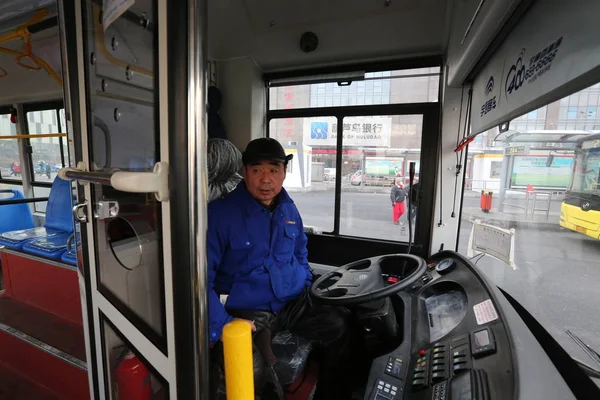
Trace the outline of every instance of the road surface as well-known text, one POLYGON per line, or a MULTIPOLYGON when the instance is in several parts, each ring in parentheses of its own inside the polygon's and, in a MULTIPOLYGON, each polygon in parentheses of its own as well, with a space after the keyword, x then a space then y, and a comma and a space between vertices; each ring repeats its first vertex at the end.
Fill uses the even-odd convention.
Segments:
MULTIPOLYGON (((486 256, 477 262, 478 267, 496 284, 516 298, 569 352, 590 365, 595 365, 564 332, 569 329, 600 353, 600 338, 597 334, 600 330, 600 241, 569 231, 563 231, 541 224, 516 229, 515 257, 516 269, 490 257, 486 256)), ((341 200, 341 234, 357 236, 406 241, 408 236, 401 236, 401 227, 393 225, 391 203, 388 194, 343 192, 341 200)), ((333 228, 334 191, 290 192, 301 213, 305 225, 313 225, 326 232, 333 228)), ((463 217, 459 241, 459 251, 465 255, 472 224, 463 217)), ((465 207, 479 207, 479 198, 465 198, 465 207)), ((445 205, 446 218, 450 218, 452 203, 445 205)), ((560 201, 552 205, 553 212, 560 208, 560 201)), ((406 215, 401 220, 406 224, 406 215)))

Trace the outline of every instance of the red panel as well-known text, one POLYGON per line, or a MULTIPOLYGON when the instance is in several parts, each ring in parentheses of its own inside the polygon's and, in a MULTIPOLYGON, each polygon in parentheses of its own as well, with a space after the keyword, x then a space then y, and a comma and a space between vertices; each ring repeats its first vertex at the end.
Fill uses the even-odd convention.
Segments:
POLYGON ((67 353, 81 360, 86 360, 84 332, 82 326, 66 320, 32 306, 26 304, 7 296, 0 296, 0 322, 59 350, 67 353))
POLYGON ((7 254, 3 252, 0 252, 0 260, 2 267, 3 281, 5 293, 9 295, 11 294, 10 280, 10 276, 9 271, 7 267, 5 267, 8 263, 6 256, 7 254))
POLYGON ((85 400, 90 399, 87 372, 43 351, 32 345, 7 333, 0 331, 0 363, 7 365, 12 369, 25 376, 37 384, 59 394, 63 400, 85 400))
POLYGON ((23 400, 60 400, 61 397, 45 388, 37 385, 32 381, 14 371, 7 366, 0 364, 0 393, 0 399, 23 400))
POLYGON ((2 267, 5 272, 5 284, 11 288, 6 293, 17 299, 80 325, 82 324, 81 306, 77 271, 46 263, 40 260, 9 253, 2 253, 2 267))

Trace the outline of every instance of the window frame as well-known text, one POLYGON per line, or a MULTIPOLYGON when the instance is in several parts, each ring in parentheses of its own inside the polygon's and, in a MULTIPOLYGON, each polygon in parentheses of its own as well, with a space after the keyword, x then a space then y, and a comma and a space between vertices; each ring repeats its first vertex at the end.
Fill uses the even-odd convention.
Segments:
MULTIPOLYGON (((25 183, 22 178, 23 178, 21 175, 21 180, 11 179, 0 177, 0 184, 2 184, 18 186, 24 187, 25 183)), ((11 110, 14 107, 10 106, 0 106, 0 113, 1 115, 10 114, 11 110)), ((21 164, 21 168, 23 168, 23 160, 19 159, 19 161, 21 164)), ((16 140, 18 145, 20 139, 16 138, 14 139, 10 139, 12 140, 16 140)))
MULTIPOLYGON (((1 184, 18 186, 22 187, 26 198, 42 198, 35 196, 33 192, 34 188, 52 188, 52 182, 39 182, 35 181, 31 142, 29 138, 22 139, 14 138, 20 146, 23 142, 25 146, 25 151, 24 158, 19 157, 22 168, 27 168, 31 175, 27 181, 23 179, 19 180, 4 179, 0 179, 1 184)), ((26 113, 38 111, 51 110, 56 110, 57 122, 60 130, 66 130, 66 127, 61 127, 60 114, 60 109, 64 109, 64 104, 63 100, 58 99, 48 101, 29 103, 22 103, 0 106, 0 114, 9 114, 13 108, 19 110, 18 106, 21 106, 22 113, 17 116, 24 119, 26 130, 19 133, 23 135, 29 134, 29 126, 26 113)), ((65 167, 68 160, 68 155, 63 152, 63 137, 59 138, 61 154, 61 162, 65 167)), ((45 215, 45 211, 38 211, 34 201, 32 205, 34 214, 45 215)))
POLYGON ((420 201, 412 248, 414 253, 427 257, 430 249, 433 226, 436 178, 439 167, 439 149, 441 137, 441 96, 443 85, 443 66, 440 58, 433 57, 399 63, 391 63, 373 64, 369 66, 347 66, 312 70, 313 74, 321 74, 356 70, 360 68, 366 72, 433 67, 440 67, 438 95, 438 101, 423 103, 407 103, 307 108, 283 109, 271 110, 269 97, 270 79, 309 75, 311 72, 303 71, 269 74, 264 75, 266 95, 266 136, 270 137, 270 120, 290 118, 335 117, 337 121, 336 165, 336 177, 334 197, 334 227, 332 231, 316 235, 309 233, 309 248, 313 244, 317 247, 330 245, 334 242, 350 250, 342 255, 336 252, 317 251, 316 255, 309 249, 311 261, 332 265, 341 265, 359 258, 368 257, 387 252, 405 252, 410 244, 403 242, 340 234, 342 189, 341 180, 343 157, 343 121, 344 117, 373 116, 422 115, 423 121, 421 136, 421 147, 420 166, 431 165, 433 174, 420 174, 420 201))
MULTIPOLYGON (((67 133, 65 132, 60 132, 67 129, 61 126, 60 113, 60 109, 64 109, 64 102, 61 100, 57 100, 53 101, 48 101, 23 104, 23 117, 27 126, 27 134, 30 134, 29 129, 29 120, 27 117, 30 112, 48 111, 53 110, 55 113, 57 119, 58 131, 57 133, 67 133)), ((52 182, 45 182, 36 180, 35 172, 33 162, 33 147, 31 143, 31 137, 23 140, 25 140, 28 156, 28 165, 30 172, 30 186, 32 189, 33 196, 35 197, 35 188, 45 188, 50 189, 52 186, 52 182)), ((61 163, 63 168, 68 165, 68 154, 64 154, 64 139, 59 136, 59 146, 61 163)), ((45 214, 45 211, 38 210, 37 204, 33 204, 35 214, 45 214)), ((47 132, 51 134, 55 132, 47 132)))

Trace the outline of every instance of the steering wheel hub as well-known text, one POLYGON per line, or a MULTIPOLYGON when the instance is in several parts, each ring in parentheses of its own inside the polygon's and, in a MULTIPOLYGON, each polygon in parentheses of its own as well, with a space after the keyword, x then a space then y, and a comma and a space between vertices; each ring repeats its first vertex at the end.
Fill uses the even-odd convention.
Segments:
POLYGON ((334 305, 349 305, 366 303, 393 295, 408 287, 423 275, 427 268, 426 262, 420 257, 408 254, 392 254, 360 260, 340 267, 322 276, 313 283, 310 290, 311 295, 325 304, 334 305), (385 262, 386 267, 391 264, 399 271, 405 271, 408 263, 417 265, 412 273, 390 286, 386 286, 382 274, 382 266, 385 262), (339 278, 331 284, 324 285, 335 278, 339 278))

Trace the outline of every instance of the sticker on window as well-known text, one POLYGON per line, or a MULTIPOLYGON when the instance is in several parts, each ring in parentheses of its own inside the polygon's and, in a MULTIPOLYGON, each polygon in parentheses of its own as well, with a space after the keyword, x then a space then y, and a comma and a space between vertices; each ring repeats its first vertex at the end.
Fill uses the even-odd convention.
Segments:
POLYGON ((473 307, 476 319, 478 326, 498 319, 498 315, 492 302, 490 299, 489 299, 477 304, 473 307))

